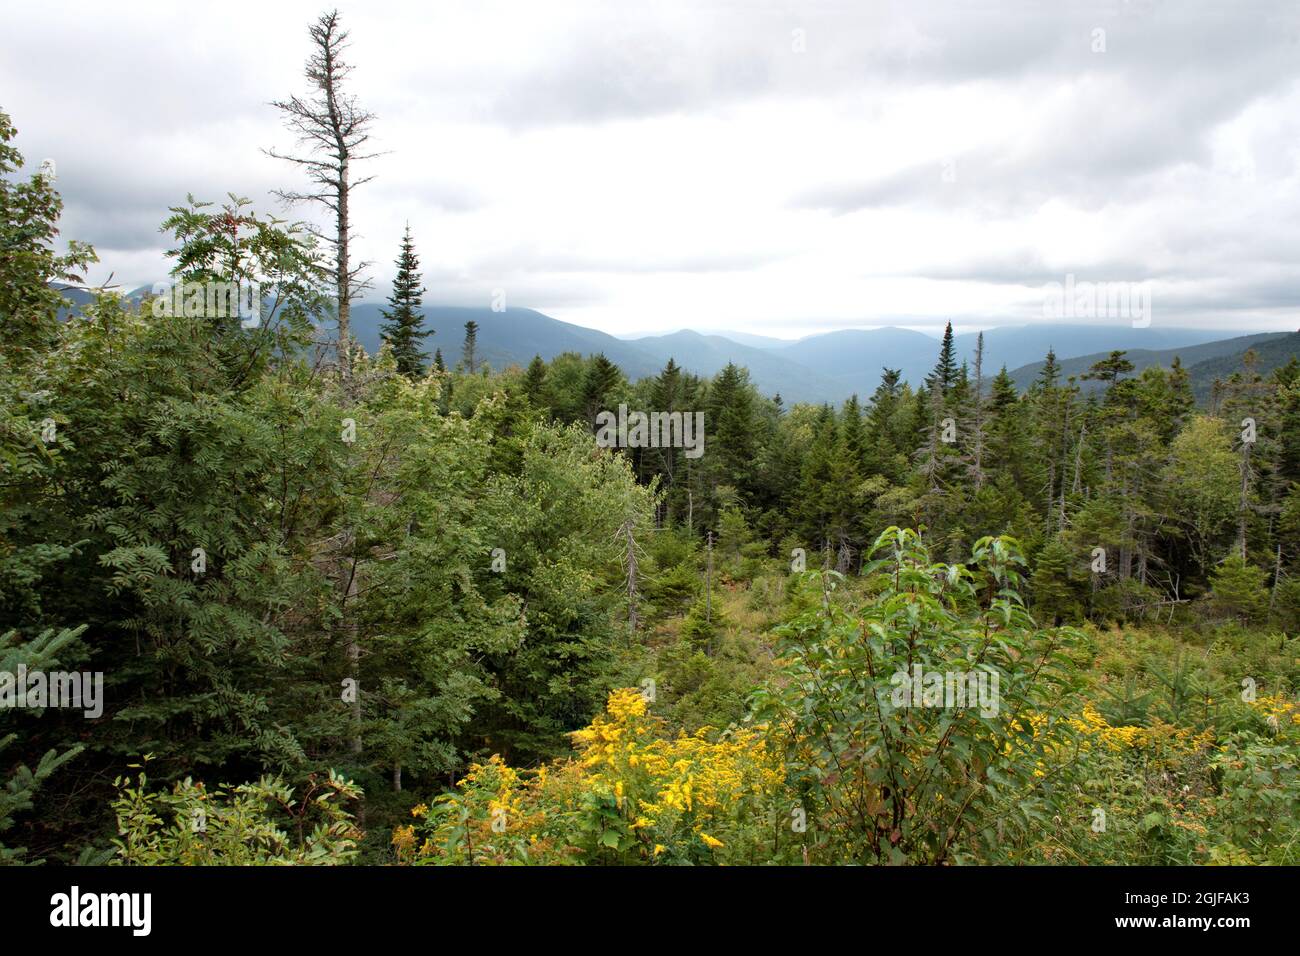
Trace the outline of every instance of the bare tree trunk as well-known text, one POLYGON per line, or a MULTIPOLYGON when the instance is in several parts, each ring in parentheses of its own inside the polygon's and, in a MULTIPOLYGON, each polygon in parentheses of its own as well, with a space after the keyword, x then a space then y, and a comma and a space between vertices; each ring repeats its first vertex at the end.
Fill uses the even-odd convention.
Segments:
POLYGON ((638 624, 637 606, 639 599, 639 567, 636 542, 634 536, 634 522, 630 517, 621 526, 618 533, 624 540, 624 560, 626 572, 626 591, 628 606, 628 619, 630 636, 635 636, 638 624))
POLYGON ((713 569, 713 534, 710 530, 707 534, 706 555, 706 622, 711 623, 711 581, 713 569))
POLYGON ((1060 480, 1059 511, 1057 525, 1058 533, 1064 530, 1065 519, 1066 477, 1068 469, 1068 458, 1071 422, 1070 418, 1071 404, 1069 398, 1069 393, 1064 393, 1061 398, 1064 408, 1059 454, 1060 480))
MULTIPOLYGON (((361 109, 343 87, 351 68, 341 56, 349 41, 336 9, 319 17, 308 29, 314 48, 304 71, 310 92, 272 103, 282 114, 287 128, 296 135, 301 153, 297 155, 268 150, 269 155, 291 162, 304 172, 310 184, 309 191, 276 191, 287 204, 316 203, 333 213, 334 234, 312 229, 312 233, 332 249, 338 328, 336 348, 340 379, 346 384, 351 376, 350 302, 367 286, 361 275, 369 263, 350 263, 350 190, 370 179, 352 180, 353 163, 374 157, 360 152, 368 140, 373 115, 361 109)), ((350 528, 343 535, 338 571, 343 592, 340 611, 344 636, 343 646, 348 674, 354 681, 349 749, 356 756, 363 750, 359 667, 361 652, 355 625, 347 624, 348 608, 357 595, 357 557, 351 553, 355 540, 350 528)), ((364 803, 358 813, 358 821, 364 821, 364 803)))
POLYGON ((1279 542, 1276 551, 1274 575, 1274 580, 1270 595, 1268 610, 1270 619, 1272 618, 1278 587, 1280 580, 1282 557, 1282 548, 1279 542))
POLYGON ((1077 494, 1080 490, 1081 468, 1081 462, 1082 452, 1086 436, 1086 421, 1081 427, 1079 442, 1076 448, 1076 454, 1072 486, 1072 493, 1077 494))
MULTIPOLYGON (((357 638, 355 625, 343 624, 347 637, 345 644, 345 654, 350 675, 355 680, 351 711, 352 735, 349 748, 352 753, 359 755, 363 750, 362 732, 362 714, 359 663, 360 659, 360 645, 357 638)), ((347 574, 344 599, 341 616, 345 622, 349 604, 357 595, 356 567, 355 560, 347 574)), ((352 536, 350 532, 345 539, 351 544, 352 536)))
POLYGON ((337 313, 340 368, 344 377, 349 377, 351 373, 350 323, 349 230, 349 193, 348 174, 349 164, 346 152, 340 143, 341 156, 336 227, 338 236, 337 247, 336 278, 337 313))
POLYGON ((350 304, 353 296, 360 293, 368 284, 360 278, 369 263, 350 263, 350 191, 371 178, 352 180, 352 165, 375 155, 359 152, 368 140, 373 114, 362 110, 344 88, 351 67, 342 58, 349 34, 341 28, 337 10, 321 16, 308 30, 315 50, 307 61, 305 74, 312 91, 304 97, 292 96, 287 100, 272 103, 284 115, 286 126, 298 136, 299 146, 306 149, 306 155, 294 155, 268 150, 269 155, 288 161, 304 169, 314 191, 276 191, 281 199, 292 204, 315 202, 333 213, 335 230, 332 235, 313 230, 313 234, 333 248, 333 270, 337 309, 338 334, 337 349, 340 372, 345 380, 351 373, 350 304))
POLYGON ((1046 531, 1050 534, 1052 530, 1052 513, 1055 502, 1056 474, 1056 463, 1054 459, 1049 459, 1048 468, 1045 514, 1046 514, 1046 531))
POLYGON ((976 491, 981 489, 985 480, 983 468, 983 454, 985 442, 982 385, 982 367, 984 346, 982 331, 977 336, 977 346, 974 358, 975 372, 973 456, 973 478, 976 491))
POLYGON ((1250 444, 1243 440, 1240 465, 1241 484, 1238 515, 1238 523, 1236 548, 1244 562, 1247 556, 1247 547, 1246 543, 1251 469, 1250 464, 1250 444))

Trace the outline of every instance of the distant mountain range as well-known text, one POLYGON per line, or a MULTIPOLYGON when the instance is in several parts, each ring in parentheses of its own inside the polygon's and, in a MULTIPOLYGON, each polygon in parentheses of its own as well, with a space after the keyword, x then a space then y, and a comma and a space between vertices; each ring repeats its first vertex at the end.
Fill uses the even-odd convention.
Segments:
MULTIPOLYGON (((441 347, 446 363, 454 365, 461 355, 465 322, 478 322, 478 351, 495 368, 527 364, 535 354, 549 361, 561 353, 603 354, 633 379, 658 373, 671 357, 686 370, 709 377, 731 362, 748 367, 752 381, 766 395, 780 394, 785 402, 841 402, 856 392, 863 400, 876 389, 883 367, 899 369, 904 379, 917 386, 935 365, 940 343, 938 337, 898 327, 840 330, 791 341, 740 332, 702 333, 688 330, 628 339, 558 320, 531 309, 511 308, 499 313, 487 308, 426 306, 425 327, 436 331, 423 341, 428 352, 441 347)), ((1055 323, 985 330, 984 370, 989 379, 1004 365, 1019 387, 1024 388, 1038 375, 1049 348, 1055 351, 1064 378, 1080 376, 1114 349, 1124 349, 1137 371, 1154 364, 1168 367, 1176 354, 1189 369, 1197 397, 1206 398, 1216 377, 1223 378, 1241 367, 1241 356, 1252 347, 1264 373, 1300 355, 1300 332, 1238 335, 1212 330, 1055 323)), ((352 310, 353 335, 370 352, 380 347, 381 305, 359 302, 352 310)), ((954 337, 959 360, 973 362, 978 333, 964 333, 954 337)), ((137 299, 148 290, 143 287, 130 294, 137 299)), ((87 296, 68 295, 79 305, 87 296)))
MULTIPOLYGON (((426 326, 438 331, 426 340, 426 348, 442 347, 445 360, 452 365, 460 356, 465 321, 477 321, 479 350, 493 366, 526 365, 535 353, 548 360, 564 352, 603 353, 633 379, 659 372, 670 357, 690 372, 710 376, 732 361, 748 368, 752 380, 764 395, 780 394, 786 402, 840 402, 855 393, 864 399, 874 391, 884 367, 899 369, 904 379, 917 386, 935 365, 940 345, 938 337, 903 328, 849 329, 814 335, 793 342, 741 333, 702 334, 691 330, 625 339, 548 317, 531 309, 510 309, 498 314, 486 308, 426 307, 426 326)), ((1054 350, 1062 367, 1062 379, 1081 375, 1115 349, 1125 350, 1138 371, 1154 363, 1168 367, 1176 354, 1189 369, 1198 398, 1207 397, 1214 377, 1225 377, 1241 366, 1241 357, 1249 347, 1257 350, 1260 371, 1267 372, 1300 354, 1300 333, 1264 333, 1234 337, 1221 330, 1055 324, 993 328, 984 332, 984 371, 989 379, 1004 365, 1021 389, 1037 377, 1049 348, 1054 350)), ((352 310, 354 335, 369 351, 379 348, 380 306, 363 303, 352 310)), ((964 333, 953 337, 959 359, 972 363, 979 333, 964 333)), ((1086 390, 1095 383, 1080 382, 1086 390)))
MULTIPOLYGON (((1300 359, 1300 331, 1276 336, 1267 336, 1250 346, 1256 353, 1258 371, 1264 374, 1289 363, 1292 358, 1300 359)), ((1214 379, 1224 379, 1242 368, 1242 353, 1230 353, 1206 358, 1196 363, 1192 368, 1193 389, 1199 401, 1209 397, 1214 379)))
MULTIPOLYGON (((586 355, 602 353, 633 379, 658 373, 670 358, 692 373, 711 376, 731 361, 748 368, 753 382, 765 395, 781 394, 787 402, 804 401, 814 402, 837 401, 851 393, 823 373, 781 354, 783 350, 752 347, 720 336, 687 331, 628 340, 552 318, 530 309, 511 308, 499 313, 486 308, 425 307, 425 327, 435 329, 435 334, 423 340, 427 352, 441 347, 446 362, 452 366, 461 356, 465 322, 473 319, 478 325, 477 341, 480 354, 497 369, 513 364, 526 365, 535 354, 547 360, 568 351, 586 355)), ((381 306, 367 303, 354 306, 352 313, 353 335, 371 352, 380 346, 381 306)), ((936 340, 917 334, 937 349, 936 340)))
MULTIPOLYGON (((1209 397, 1215 378, 1224 379, 1242 368, 1242 359, 1247 350, 1253 349, 1256 353, 1258 370, 1263 374, 1287 363, 1293 355, 1300 358, 1300 333, 1259 333, 1214 341, 1202 344, 1162 350, 1132 349, 1127 351, 1125 358, 1134 365, 1134 375, 1153 364, 1169 368, 1177 356, 1190 373, 1194 392, 1199 400, 1209 397)), ((1072 376, 1079 378, 1094 364, 1110 356, 1108 350, 1058 361, 1062 382, 1072 376)), ((1039 361, 1021 367, 1010 373, 1019 388, 1027 387, 1040 373, 1044 363, 1039 361)), ((1093 381, 1078 381, 1079 385, 1086 391, 1104 388, 1104 383, 1093 381)))

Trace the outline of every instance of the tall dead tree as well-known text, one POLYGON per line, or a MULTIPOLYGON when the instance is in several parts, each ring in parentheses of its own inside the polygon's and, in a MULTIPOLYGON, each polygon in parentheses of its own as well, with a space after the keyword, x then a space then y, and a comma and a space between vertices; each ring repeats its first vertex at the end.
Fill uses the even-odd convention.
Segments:
POLYGON ((711 585, 713 573, 713 533, 710 529, 707 533, 706 552, 706 622, 711 624, 711 585))
POLYGON ((974 392, 969 427, 970 431, 971 449, 969 472, 976 491, 980 490, 985 483, 984 454, 986 444, 982 370, 984 350, 983 333, 979 332, 977 339, 977 345, 974 357, 974 392))
POLYGON ((1241 440, 1240 447, 1239 471, 1241 479, 1239 500, 1237 512, 1237 535, 1234 549, 1238 552, 1244 562, 1247 557, 1247 538, 1248 522, 1251 509, 1250 499, 1254 474, 1251 462, 1251 452, 1252 442, 1241 440))
POLYGON ((351 370, 350 325, 350 302, 369 285, 362 275, 370 262, 351 263, 349 249, 354 235, 351 228, 350 202, 352 190, 374 177, 354 178, 354 165, 378 154, 361 152, 368 141, 374 115, 362 109, 344 87, 352 68, 342 57, 350 36, 340 25, 337 9, 319 17, 308 31, 315 50, 306 63, 305 74, 310 88, 307 94, 272 103, 283 115, 286 127, 298 136, 299 156, 268 149, 268 155, 294 163, 304 171, 313 188, 309 191, 276 190, 276 195, 288 204, 317 203, 332 212, 334 222, 332 232, 309 227, 331 252, 328 270, 333 274, 337 301, 338 325, 337 351, 342 376, 347 379, 351 370))
POLYGON ((837 554, 836 567, 836 571, 841 574, 847 574, 851 566, 852 556, 852 550, 845 538, 841 535, 839 548, 837 554))
MULTIPOLYGON (((341 26, 337 9, 319 17, 308 29, 314 49, 304 68, 310 91, 272 104, 282 113, 286 127, 297 135, 298 155, 268 150, 269 155, 292 163, 303 171, 311 185, 310 191, 276 190, 276 195, 287 204, 316 203, 333 213, 333 230, 307 227, 328 249, 327 266, 334 279, 338 327, 336 348, 341 380, 350 384, 352 367, 350 327, 350 304, 369 284, 362 278, 368 262, 352 264, 349 251, 352 238, 350 203, 352 190, 374 177, 354 178, 354 165, 378 155, 364 152, 374 115, 361 108, 345 88, 352 67, 342 58, 350 36, 341 26)), ((350 676, 359 682, 362 654, 356 626, 347 619, 349 604, 357 595, 357 559, 353 529, 344 529, 335 559, 335 575, 342 594, 338 627, 350 676)), ((362 753, 360 693, 352 700, 351 752, 362 753)))

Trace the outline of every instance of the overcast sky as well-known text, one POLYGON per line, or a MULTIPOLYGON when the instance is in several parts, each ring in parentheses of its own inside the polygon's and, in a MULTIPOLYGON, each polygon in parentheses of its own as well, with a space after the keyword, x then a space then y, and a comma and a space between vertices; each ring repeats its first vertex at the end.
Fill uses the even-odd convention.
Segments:
MULTIPOLYGON (((409 220, 423 260, 427 304, 490 304, 494 289, 505 289, 507 303, 618 334, 697 327, 793 337, 834 328, 955 323, 962 329, 1042 320, 1045 282, 1149 282, 1154 325, 1256 330, 1300 329, 1300 2, 1175 0, 1017 3, 823 2, 429 0, 338 5, 352 37, 353 91, 377 116, 376 145, 390 153, 367 164, 377 178, 354 196, 361 257, 374 260, 375 298, 387 294, 402 225, 409 220)), ((153 282, 168 270, 158 223, 189 192, 213 200, 235 191, 278 213, 271 188, 296 185, 294 169, 260 151, 292 144, 267 101, 305 90, 306 26, 325 6, 298 2, 83 3, 7 1, 0 22, 0 107, 11 114, 30 166, 52 157, 65 201, 64 235, 93 242, 103 261, 92 276, 133 286, 153 282)))

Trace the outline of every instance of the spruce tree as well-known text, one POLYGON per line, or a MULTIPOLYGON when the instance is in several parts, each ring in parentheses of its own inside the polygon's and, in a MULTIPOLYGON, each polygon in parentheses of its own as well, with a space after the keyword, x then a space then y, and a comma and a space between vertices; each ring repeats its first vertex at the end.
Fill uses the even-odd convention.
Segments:
POLYGON ((423 329, 422 295, 425 290, 421 285, 418 257, 415 251, 408 223, 396 263, 397 270, 392 293, 388 300, 390 309, 380 311, 386 321, 381 326, 381 336, 391 347, 400 373, 409 377, 416 377, 422 374, 427 353, 420 351, 420 339, 432 334, 432 330, 423 329))
POLYGON ((465 335, 463 349, 463 361, 466 371, 471 375, 475 373, 477 361, 476 353, 478 325, 474 320, 470 320, 465 323, 465 335))
POLYGON ((602 353, 593 357, 586 371, 582 386, 582 402, 587 422, 595 432, 595 421, 597 414, 603 411, 611 411, 609 398, 622 381, 622 372, 602 353))
POLYGON ((900 461, 905 463, 907 454, 910 450, 899 434, 896 425, 901 402, 901 370, 884 368, 880 382, 871 398, 867 415, 867 429, 870 452, 867 471, 885 474, 891 482, 902 482, 905 465, 900 466, 900 461))
POLYGON ((948 322, 943 336, 939 358, 933 370, 926 380, 926 386, 932 391, 938 391, 946 398, 949 390, 956 384, 958 377, 958 372, 952 324, 948 322))
POLYGON ((858 397, 855 392, 845 403, 842 410, 842 436, 850 459, 855 469, 861 471, 866 465, 868 447, 868 437, 858 397))
POLYGON ((1084 380, 1098 380, 1113 386, 1118 383, 1124 374, 1131 373, 1134 369, 1134 365, 1124 357, 1127 353, 1123 350, 1113 350, 1107 358, 1096 363, 1082 376, 1084 380))
POLYGON ((1058 383, 1060 368, 1054 351, 1050 346, 1037 381, 1038 386, 1043 389, 1054 389, 1058 383))
POLYGON ((818 411, 811 443, 803 462, 798 499, 799 528, 804 538, 817 549, 836 549, 848 536, 852 516, 851 497, 854 482, 846 480, 849 472, 847 455, 833 410, 824 404, 818 411))
POLYGON ((530 404, 537 408, 544 408, 547 404, 545 396, 546 380, 546 364, 539 355, 535 355, 527 368, 523 381, 523 391, 530 404))
POLYGON ((1030 583, 1035 613, 1039 616, 1042 623, 1058 627, 1062 622, 1076 620, 1081 610, 1076 591, 1075 576, 1071 571, 1074 558, 1068 547, 1055 537, 1039 553, 1030 583))
POLYGON ((967 398, 968 409, 964 417, 963 427, 969 436, 968 473, 977 492, 982 488, 987 478, 985 463, 985 454, 987 439, 985 426, 983 364, 984 345, 982 332, 978 334, 975 356, 975 373, 973 388, 967 398))
POLYGON ((1171 396, 1169 413, 1174 431, 1182 428, 1195 408, 1195 399, 1188 370, 1183 366, 1180 357, 1176 355, 1172 360, 1169 376, 1169 383, 1171 396))
POLYGON ((754 486, 753 462, 756 452, 756 394, 747 370, 730 362, 713 377, 709 387, 705 406, 706 426, 710 450, 706 456, 708 475, 714 489, 722 485, 729 485, 739 490, 747 500, 754 486))

